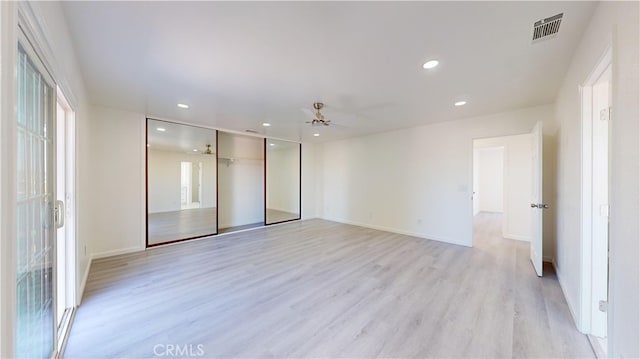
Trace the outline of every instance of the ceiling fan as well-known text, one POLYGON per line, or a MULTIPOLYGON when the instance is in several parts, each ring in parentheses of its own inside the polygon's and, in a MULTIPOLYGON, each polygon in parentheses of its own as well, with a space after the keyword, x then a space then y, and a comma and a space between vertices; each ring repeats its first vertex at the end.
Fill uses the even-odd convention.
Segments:
POLYGON ((314 126, 328 126, 331 124, 331 120, 325 119, 324 115, 320 112, 324 105, 322 102, 317 102, 313 103, 314 112, 309 109, 304 108, 303 110, 311 120, 305 122, 314 126))
POLYGON ((211 146, 210 144, 206 144, 206 149, 201 153, 204 155, 212 155, 213 153, 212 148, 211 150, 211 146))

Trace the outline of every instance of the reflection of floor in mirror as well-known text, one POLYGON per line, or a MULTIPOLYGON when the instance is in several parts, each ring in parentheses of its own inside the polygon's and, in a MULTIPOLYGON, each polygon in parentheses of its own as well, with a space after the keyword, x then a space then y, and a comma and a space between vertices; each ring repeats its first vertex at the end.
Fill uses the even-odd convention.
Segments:
POLYGON ((187 204, 185 203, 181 204, 181 210, 188 209, 200 208, 200 203, 198 202, 192 202, 187 204))
POLYGON ((189 209, 178 211, 155 213, 149 213, 148 217, 149 245, 182 239, 212 234, 216 233, 216 207, 206 208, 189 209))
POLYGON ((287 212, 273 209, 267 209, 267 223, 274 223, 297 219, 301 216, 300 215, 296 213, 287 212))

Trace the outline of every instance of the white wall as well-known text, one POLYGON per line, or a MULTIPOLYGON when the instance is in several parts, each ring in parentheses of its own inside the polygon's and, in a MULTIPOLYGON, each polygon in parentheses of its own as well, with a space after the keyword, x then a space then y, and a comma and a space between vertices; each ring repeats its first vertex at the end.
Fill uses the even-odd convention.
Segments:
POLYGON ((501 213, 503 212, 503 204, 504 198, 503 194, 504 186, 504 147, 494 147, 492 148, 486 148, 474 149, 477 154, 478 166, 477 181, 478 179, 476 196, 478 204, 478 211, 501 213))
POLYGON ((145 162, 144 158, 145 146, 145 115, 97 106, 93 106, 91 124, 91 147, 86 150, 90 152, 91 166, 90 170, 82 172, 82 176, 90 175, 93 185, 88 194, 92 204, 87 210, 87 216, 90 221, 91 231, 91 253, 95 258, 145 249, 145 162))
POLYGON ((219 228, 224 228, 260 222, 264 222, 264 143, 262 138, 251 137, 219 132, 218 137, 218 144, 219 158, 234 158, 233 162, 220 161, 218 169, 218 183, 219 207, 218 212, 219 228))
POLYGON ((485 138, 473 141, 475 149, 490 148, 498 146, 504 148, 504 180, 503 184, 504 204, 502 235, 506 238, 528 241, 531 239, 531 192, 533 174, 532 159, 533 145, 531 134, 485 138))
POLYGON ((307 219, 321 217, 323 209, 323 183, 322 179, 323 161, 323 145, 319 144, 305 143, 302 147, 302 219, 307 219))
MULTIPOLYGON (((300 167, 299 144, 295 143, 281 145, 287 147, 277 147, 273 149, 267 146, 267 208, 292 213, 299 213, 300 199, 300 167)), ((283 142, 277 142, 278 145, 283 142)))
POLYGON ((557 99, 555 112, 560 126, 558 142, 558 215, 556 268, 558 276, 570 308, 580 326, 583 321, 580 311, 580 206, 580 131, 581 127, 579 86, 583 84, 597 63, 609 44, 613 44, 613 119, 611 123, 611 157, 610 279, 609 334, 610 354, 614 357, 640 357, 639 338, 640 327, 639 258, 640 219, 639 203, 640 199, 639 176, 639 86, 639 2, 603 2, 598 5, 568 70, 557 99))
MULTIPOLYGON (((198 181, 197 163, 202 163, 202 199, 201 208, 216 207, 216 159, 215 155, 197 155, 170 151, 149 149, 148 154, 148 197, 149 213, 176 211, 181 209, 180 187, 181 162, 191 162, 194 164, 193 173, 194 183, 198 181)), ((197 187, 193 187, 194 198, 197 199, 197 187)))
MULTIPOLYGON (((537 121, 545 121, 545 146, 555 131, 553 106, 541 106, 521 110, 455 121, 451 121, 324 144, 323 164, 324 208, 323 214, 325 218, 342 222, 351 223, 453 243, 472 245, 472 171, 473 139, 506 135, 529 133, 537 121)), ((545 242, 553 242, 552 231, 554 224, 545 218, 545 242)), ((554 183, 545 179, 545 195, 553 206, 553 201, 546 191, 554 193, 554 183)), ((553 146, 549 146, 546 156, 554 156, 553 146)), ((545 168, 551 172, 554 168, 545 168)))

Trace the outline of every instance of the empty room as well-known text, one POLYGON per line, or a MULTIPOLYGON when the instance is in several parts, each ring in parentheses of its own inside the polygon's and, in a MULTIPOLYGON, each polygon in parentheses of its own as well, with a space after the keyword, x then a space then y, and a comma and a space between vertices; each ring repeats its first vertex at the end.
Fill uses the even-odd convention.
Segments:
POLYGON ((0 358, 640 358, 640 3, 636 1, 449 1, 289 1, 285 2, 147 1, 2 1, 0 9, 0 358))

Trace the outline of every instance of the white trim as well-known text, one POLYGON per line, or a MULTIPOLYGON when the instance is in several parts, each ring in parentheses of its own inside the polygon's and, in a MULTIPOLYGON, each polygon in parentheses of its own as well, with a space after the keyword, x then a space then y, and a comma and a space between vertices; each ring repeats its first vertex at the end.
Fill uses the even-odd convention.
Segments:
POLYGON ((530 236, 506 233, 502 235, 505 238, 514 240, 530 242, 531 240, 530 236))
MULTIPOLYGON (((91 259, 91 261, 98 259, 100 259, 119 255, 132 253, 136 252, 140 252, 145 250, 145 247, 135 246, 136 247, 131 247, 120 249, 101 252, 92 254, 91 259)), ((90 265, 87 267, 90 268, 90 265)))
POLYGON ((83 297, 89 274, 90 270, 92 264, 93 256, 90 256, 86 268, 84 275, 83 273, 83 278, 81 282, 80 283, 79 290, 79 294, 77 300, 77 305, 79 306, 82 302, 83 297))
POLYGON ((452 239, 429 235, 427 234, 403 230, 391 227, 382 226, 376 225, 353 221, 345 220, 337 218, 324 217, 323 219, 325 220, 367 228, 388 232, 410 236, 416 237, 429 240, 468 247, 472 247, 471 243, 452 239))
POLYGON ((583 333, 587 334, 591 332, 592 272, 592 209, 593 205, 592 200, 592 139, 593 130, 592 125, 592 87, 605 70, 612 64, 612 48, 610 43, 598 60, 593 70, 579 89, 581 105, 581 115, 580 119, 581 129, 581 177, 580 240, 580 279, 579 316, 574 318, 579 330, 583 333))

